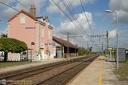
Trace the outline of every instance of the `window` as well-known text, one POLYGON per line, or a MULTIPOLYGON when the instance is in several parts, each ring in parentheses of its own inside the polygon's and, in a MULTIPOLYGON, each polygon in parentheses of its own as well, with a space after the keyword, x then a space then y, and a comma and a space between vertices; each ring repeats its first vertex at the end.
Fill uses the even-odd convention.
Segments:
POLYGON ((25 16, 21 16, 20 19, 20 23, 22 24, 26 23, 26 19, 25 16))
POLYGON ((42 38, 44 38, 44 29, 42 29, 42 38))
POLYGON ((48 33, 48 39, 51 39, 51 34, 49 30, 48 33))

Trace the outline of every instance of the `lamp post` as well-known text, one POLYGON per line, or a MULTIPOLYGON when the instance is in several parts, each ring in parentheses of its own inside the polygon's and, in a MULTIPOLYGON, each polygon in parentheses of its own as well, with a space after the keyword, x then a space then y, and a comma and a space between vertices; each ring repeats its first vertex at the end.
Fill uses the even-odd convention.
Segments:
POLYGON ((118 49, 118 16, 116 11, 109 10, 105 10, 105 12, 110 13, 115 13, 116 15, 116 68, 118 71, 119 67, 119 62, 118 49))

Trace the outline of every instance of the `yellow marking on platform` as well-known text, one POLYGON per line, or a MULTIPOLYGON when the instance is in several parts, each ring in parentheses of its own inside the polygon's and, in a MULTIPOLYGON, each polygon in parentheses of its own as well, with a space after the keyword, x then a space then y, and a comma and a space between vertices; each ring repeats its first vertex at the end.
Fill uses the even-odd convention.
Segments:
POLYGON ((102 85, 102 71, 103 63, 101 61, 100 66, 100 71, 99 78, 98 85, 102 85))

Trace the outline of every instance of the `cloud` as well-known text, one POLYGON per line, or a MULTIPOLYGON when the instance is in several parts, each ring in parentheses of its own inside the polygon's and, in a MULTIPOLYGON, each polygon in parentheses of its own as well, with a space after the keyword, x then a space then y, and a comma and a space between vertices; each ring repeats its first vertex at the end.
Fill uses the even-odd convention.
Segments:
MULTIPOLYGON (((124 23, 128 23, 128 10, 127 5, 128 7, 128 2, 125 0, 110 0, 109 7, 111 10, 116 11, 118 16, 119 22, 124 23)), ((113 20, 116 21, 116 17, 113 13, 113 20)))
POLYGON ((60 11, 56 5, 54 4, 52 0, 50 0, 49 3, 50 4, 49 7, 46 8, 46 10, 48 13, 59 12, 60 12, 60 11))
MULTIPOLYGON (((61 32, 68 32, 72 34, 80 34, 85 33, 85 30, 86 32, 88 28, 89 30, 89 25, 88 24, 84 13, 80 13, 82 14, 77 14, 73 16, 77 19, 74 20, 74 18, 72 21, 66 20, 62 22, 61 23, 59 29, 60 27, 61 32)), ((90 24, 93 25, 92 14, 88 12, 86 12, 86 14, 88 18, 90 24)))
MULTIPOLYGON (((69 19, 65 20, 64 20, 61 22, 59 27, 54 27, 53 31, 53 35, 63 39, 67 40, 67 33, 69 33, 70 39, 69 38, 70 42, 71 42, 76 45, 77 43, 77 45, 85 47, 86 42, 90 40, 86 35, 87 32, 89 34, 90 29, 84 13, 81 13, 79 14, 74 15, 75 19, 76 20, 72 20, 72 23, 69 19), (73 24, 75 24, 79 27, 77 27, 73 24), (86 30, 86 34, 85 32, 86 30)), ((88 18, 89 22, 93 29, 94 22, 93 24, 92 14, 89 12, 85 12, 88 18)))
POLYGON ((115 38, 116 36, 116 29, 109 31, 108 32, 108 38, 115 38))
MULTIPOLYGON (((63 13, 59 10, 62 9, 63 11, 66 11, 65 5, 69 7, 72 9, 74 7, 81 5, 80 0, 75 0, 76 1, 68 0, 68 1, 67 0, 49 0, 49 6, 46 8, 46 10, 48 13, 56 13, 57 12, 57 13, 63 13), (60 9, 57 6, 59 6, 60 7, 60 9), (56 2, 54 3, 54 2, 56 2), (64 5, 64 4, 66 4, 64 5), (57 5, 56 4, 57 4, 57 5)), ((91 3, 90 4, 96 1, 95 0, 84 0, 84 1, 82 0, 81 1, 83 2, 83 4, 91 3)))
MULTIPOLYGON (((39 15, 42 5, 43 7, 44 5, 45 4, 47 0, 30 0, 32 1, 26 0, 5 0, 3 1, 2 2, 7 4, 11 6, 20 11, 21 10, 23 9, 24 10, 28 12, 29 12, 30 5, 35 4, 37 11, 37 15, 39 15)), ((0 13, 1 16, 0 17, 2 19, 8 19, 15 15, 17 12, 16 10, 15 12, 15 10, 0 3, 1 5, 0 4, 0 9, 2 9, 2 11, 0 13)))

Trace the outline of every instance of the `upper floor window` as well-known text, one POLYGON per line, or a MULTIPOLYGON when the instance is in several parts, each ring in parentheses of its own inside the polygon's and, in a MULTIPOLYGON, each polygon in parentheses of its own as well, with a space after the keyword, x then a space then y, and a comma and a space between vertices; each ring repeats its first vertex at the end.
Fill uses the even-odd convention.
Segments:
POLYGON ((26 23, 26 19, 25 16, 21 16, 20 19, 20 23, 22 24, 26 23))
POLYGON ((48 39, 51 39, 51 34, 49 30, 48 33, 48 39))
POLYGON ((44 38, 44 29, 42 29, 42 38, 44 38))

